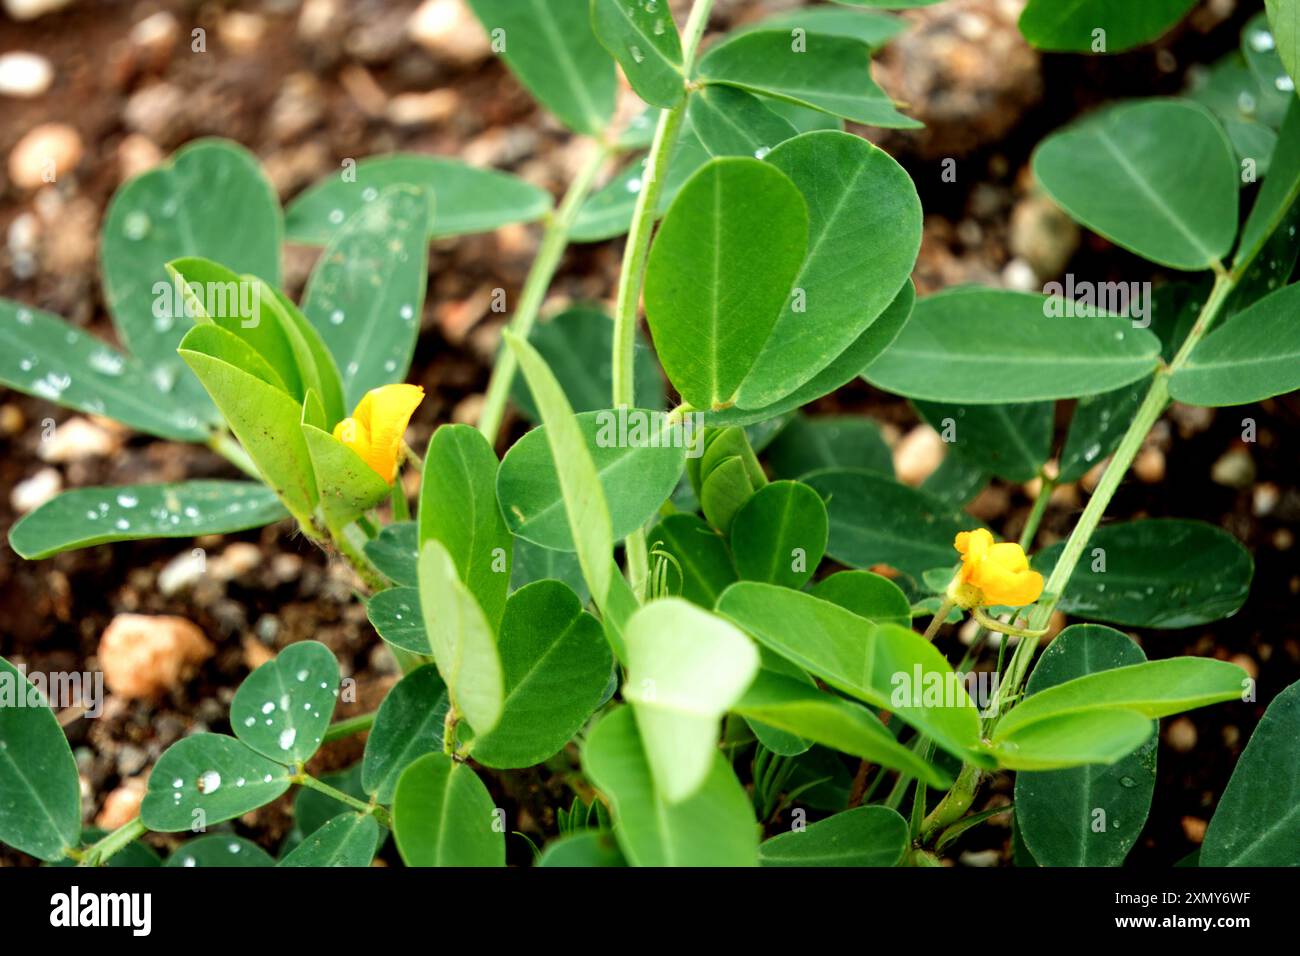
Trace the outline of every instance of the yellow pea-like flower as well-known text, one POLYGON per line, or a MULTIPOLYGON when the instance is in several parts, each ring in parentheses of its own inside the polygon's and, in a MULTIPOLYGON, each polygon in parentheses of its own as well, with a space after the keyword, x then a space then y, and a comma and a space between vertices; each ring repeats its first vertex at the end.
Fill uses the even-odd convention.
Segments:
POLYGON ((1044 584, 1042 575, 1029 569, 1028 559, 1020 545, 1013 543, 995 543, 992 535, 986 528, 957 534, 954 545, 962 556, 962 567, 949 590, 949 597, 964 608, 995 605, 1019 607, 1034 603, 1042 593, 1044 584))
POLYGON ((406 384, 392 384, 370 390, 362 397, 351 417, 341 420, 333 430, 334 437, 353 450, 386 482, 392 483, 395 478, 404 433, 412 415, 424 398, 423 387, 406 384))

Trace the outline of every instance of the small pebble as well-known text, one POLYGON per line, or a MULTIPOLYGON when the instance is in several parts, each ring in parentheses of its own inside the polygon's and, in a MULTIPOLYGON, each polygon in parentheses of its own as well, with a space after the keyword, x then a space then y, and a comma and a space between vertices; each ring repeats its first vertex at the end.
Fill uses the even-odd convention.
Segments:
POLYGON ((33 510, 56 496, 62 490, 62 477, 56 469, 46 467, 29 478, 16 484, 11 492, 10 503, 14 511, 20 514, 24 514, 33 510))
POLYGON ((137 816, 146 791, 146 785, 144 779, 136 777, 127 781, 113 790, 105 797, 103 805, 95 820, 95 825, 103 830, 112 831, 126 824, 137 816))
POLYGON ((56 12, 70 5, 73 0, 4 0, 4 7, 9 16, 16 20, 30 20, 51 13, 56 12))
POLYGON ((918 486, 939 467, 945 455, 945 444, 938 432, 926 423, 915 427, 904 436, 893 450, 894 469, 899 481, 912 486, 918 486))
POLYGON ((1175 751, 1181 753, 1189 753, 1195 748, 1198 737, 1197 730, 1194 723, 1188 718, 1184 716, 1172 721, 1166 728, 1165 737, 1167 744, 1175 751))
POLYGON ((37 450, 39 458, 50 463, 68 463, 113 455, 121 446, 121 437, 81 416, 75 416, 58 425, 51 437, 42 440, 37 450))
POLYGON ((48 90, 53 81, 54 71, 49 61, 41 55, 23 51, 0 54, 0 95, 18 98, 33 98, 41 95, 48 90))
POLYGON ((456 66, 471 66, 491 55, 491 46, 487 35, 463 0, 426 0, 412 14, 407 24, 407 31, 410 39, 438 59, 456 66))
POLYGON ((74 169, 81 159, 84 151, 80 134, 71 126, 61 123, 47 123, 35 127, 22 137, 10 152, 8 163, 9 177, 15 185, 23 189, 35 189, 54 182, 74 169))
POLYGON ((186 673, 212 656, 216 649, 198 627, 185 618, 174 616, 155 616, 126 613, 115 616, 101 637, 97 654, 106 684, 111 692, 127 699, 148 698, 179 687, 186 673))
POLYGON ((1239 447, 1228 451, 1215 462, 1211 469, 1211 479, 1217 484, 1228 487, 1242 489, 1251 487, 1255 478, 1255 466, 1249 452, 1239 447))

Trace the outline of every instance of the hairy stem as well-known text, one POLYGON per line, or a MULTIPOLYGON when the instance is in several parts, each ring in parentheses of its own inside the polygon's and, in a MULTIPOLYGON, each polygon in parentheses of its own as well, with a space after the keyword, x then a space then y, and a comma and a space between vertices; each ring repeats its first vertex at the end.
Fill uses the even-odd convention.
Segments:
MULTIPOLYGON (((635 403, 634 360, 637 318, 646 265, 664 180, 686 111, 689 94, 687 90, 674 108, 661 112, 644 169, 641 186, 625 246, 617 292, 614 325, 612 365, 613 383, 612 392, 613 406, 631 406, 635 403)), ((689 15, 682 40, 683 74, 689 78, 714 0, 695 0, 689 15)), ((637 598, 643 598, 649 571, 649 565, 644 530, 639 528, 625 540, 625 560, 627 577, 637 598)))
MULTIPOLYGON (((569 234, 582 204, 590 192, 597 175, 610 154, 610 149, 603 144, 598 144, 571 184, 557 210, 549 217, 537 255, 526 278, 517 309, 510 325, 511 330, 526 339, 535 323, 546 294, 568 244, 569 234)), ((490 380, 478 425, 480 432, 494 445, 502 422, 506 404, 517 369, 517 360, 512 350, 501 348, 490 380)))
POLYGON ((90 866, 99 866, 149 831, 137 816, 105 836, 86 850, 81 858, 81 865, 90 866))
POLYGON ((311 789, 331 797, 358 812, 374 816, 376 821, 387 828, 391 829, 391 821, 388 811, 383 807, 376 804, 368 804, 305 773, 300 772, 291 777, 292 782, 306 788, 311 789))

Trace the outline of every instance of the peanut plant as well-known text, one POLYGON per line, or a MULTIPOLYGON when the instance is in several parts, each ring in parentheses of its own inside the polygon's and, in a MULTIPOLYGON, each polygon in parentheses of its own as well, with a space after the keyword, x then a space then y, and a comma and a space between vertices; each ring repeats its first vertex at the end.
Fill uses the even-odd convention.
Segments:
MULTIPOLYGON (((293 643, 243 681, 230 704, 230 734, 196 733, 171 746, 153 768, 138 819, 107 835, 82 830, 77 771, 64 733, 34 686, 0 658, 0 841, 49 863, 156 865, 145 832, 205 832, 297 789, 298 842, 277 865, 369 865, 389 834, 410 866, 504 866, 512 824, 487 783, 535 766, 570 791, 534 861, 541 865, 933 865, 965 833, 1007 807, 976 809, 991 775, 1013 772, 1017 862, 1050 866, 1119 866, 1142 832, 1156 781, 1156 720, 1194 708, 1255 697, 1255 685, 1236 664, 1191 656, 1151 661, 1121 628, 1186 628, 1223 619, 1247 600, 1253 559, 1226 531, 1189 519, 1100 523, 1144 439, 1171 400, 1220 408, 1300 389, 1300 286, 1295 284, 1300 108, 1294 93, 1296 4, 1277 0, 1246 29, 1242 53, 1185 98, 1115 103, 1046 138, 1032 159, 1040 187, 1082 226, 1188 281, 1165 285, 1142 317, 1089 298, 964 287, 918 298, 910 279, 921 242, 922 208, 909 173, 843 122, 902 129, 919 126, 871 79, 870 56, 905 24, 864 7, 919 7, 934 0, 857 0, 786 12, 704 43, 712 0, 695 0, 679 29, 664 0, 470 0, 512 74, 589 149, 560 203, 525 181, 442 157, 391 154, 352 163, 281 210, 253 157, 231 142, 198 141, 120 189, 103 224, 103 282, 121 350, 25 304, 0 301, 0 382, 164 439, 210 446, 247 478, 66 491, 15 523, 8 540, 27 559, 115 541, 228 533, 284 520, 359 575, 370 621, 405 673, 374 713, 334 722, 340 666, 323 644, 293 643), (402 439, 424 393, 407 379, 427 283, 428 241, 540 222, 542 242, 503 339, 478 426, 442 425, 419 456, 402 439), (961 435, 941 470, 918 489, 897 482, 881 436, 866 419, 807 417, 798 409, 858 378, 911 401, 923 419, 961 435), (595 304, 538 319, 566 247, 621 237, 624 253, 611 315, 595 304), (1019 541, 1000 541, 962 508, 990 479, 1039 483, 1038 499, 1019 541), (1038 527, 1053 489, 1110 459, 1067 540, 1036 550, 1038 527), (324 743, 368 731, 360 767, 320 780, 305 768, 324 743), (299 303, 279 289, 284 239, 324 247, 299 303), (970 615, 980 631, 959 662, 933 644, 940 627, 970 615), (647 108, 628 122, 614 122, 618 68, 647 108), (509 401, 536 425, 497 456, 509 401), (1053 447, 1055 402, 1078 400, 1062 446, 1053 447), (1054 610, 1080 618, 1037 653, 1054 610), (400 479, 403 468, 422 472, 413 513, 400 479)), ((1204 866, 1300 864, 1300 685, 1278 689, 1221 798, 1199 855, 1204 866)), ((1175 23, 1191 2, 1029 2, 1020 26, 1042 48, 1104 54, 1148 42, 1175 23)), ((204 835, 181 846, 168 865, 277 864, 249 841, 204 835)))

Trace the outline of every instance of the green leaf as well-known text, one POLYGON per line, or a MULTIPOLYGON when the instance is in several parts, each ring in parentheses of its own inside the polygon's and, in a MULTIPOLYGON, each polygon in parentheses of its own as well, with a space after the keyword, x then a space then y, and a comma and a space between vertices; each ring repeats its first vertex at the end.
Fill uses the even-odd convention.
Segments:
POLYGON ((671 804, 656 788, 631 708, 623 707, 607 712, 591 730, 582 749, 582 768, 609 802, 613 811, 615 835, 627 861, 634 866, 757 866, 759 832, 751 801, 720 751, 714 750, 707 778, 690 798, 671 804))
POLYGON ((648 104, 664 108, 674 107, 686 93, 680 38, 667 3, 620 0, 590 0, 591 19, 595 35, 620 65, 634 91, 648 104))
MULTIPOLYGON (((1016 820, 1022 837, 1038 862, 1046 866, 1120 866, 1142 832, 1148 814, 1155 785, 1157 740, 1154 736, 1148 743, 1109 767, 1086 766, 1041 773, 1023 772, 1016 775, 1014 800, 1016 820)), ((1131 637, 1107 627, 1094 625, 1072 625, 1055 638, 1037 662, 1026 687, 1027 696, 1091 673, 1144 662, 1145 656, 1131 637)))
POLYGON ((202 257, 182 257, 169 262, 166 267, 175 287, 185 298, 188 311, 200 326, 210 323, 237 338, 269 366, 275 376, 266 378, 262 369, 257 376, 279 386, 299 403, 305 396, 307 378, 291 344, 275 294, 256 276, 243 276, 216 262, 202 257))
POLYGON ((1300 683, 1293 683, 1270 703, 1243 752, 1214 813, 1205 836, 1200 861, 1202 866, 1294 866, 1297 861, 1296 847, 1300 844, 1300 783, 1294 769, 1300 765, 1300 683))
POLYGON ((699 64, 699 76, 704 82, 729 85, 786 100, 866 125, 893 128, 917 128, 923 125, 897 111, 889 96, 871 79, 870 62, 871 46, 850 37, 815 33, 805 36, 805 45, 796 45, 790 33, 783 30, 762 30, 738 35, 711 48, 699 64))
MULTIPOLYGON (((588 447, 582 426, 574 414, 559 384, 540 355, 525 341, 507 331, 504 335, 507 345, 514 350, 547 429, 546 436, 572 541, 591 593, 601 611, 608 613, 611 590, 613 535, 610 512, 597 468, 588 447)), ((502 499, 500 484, 506 473, 504 465, 498 472, 498 499, 502 499)))
POLYGON ((599 136, 608 124, 614 110, 617 82, 614 64, 593 31, 588 0, 469 0, 470 6, 494 42, 494 46, 513 73, 544 106, 573 131, 599 136))
POLYGON ((1190 271, 1208 269, 1231 251, 1238 227, 1238 168, 1230 143, 1214 117, 1203 106, 1187 101, 1151 100, 1108 109, 1044 140, 1034 154, 1033 169, 1041 185, 1073 218, 1126 249, 1159 264, 1190 271))
POLYGON ((915 400, 914 405, 924 420, 948 440, 947 425, 952 422, 951 452, 967 458, 983 471, 1012 482, 1026 482, 1036 477, 1051 453, 1054 427, 1054 406, 1051 402, 997 405, 956 405, 915 400))
POLYGON ((837 605, 878 624, 891 623, 910 628, 911 620, 910 603, 902 590, 888 578, 866 571, 843 571, 828 576, 817 583, 808 593, 820 599, 837 605))
POLYGON ((419 552, 418 531, 416 521, 403 521, 384 526, 376 537, 368 541, 364 546, 365 555, 378 570, 397 585, 415 587, 418 582, 416 566, 419 552))
POLYGON ((302 409, 288 394, 254 374, 225 360, 223 354, 213 354, 213 331, 234 339, 220 330, 197 326, 181 343, 180 354, 201 381, 264 478, 299 522, 310 528, 318 496, 311 460, 301 428, 302 409))
MULTIPOLYGON (((593 308, 575 307, 535 326, 529 336, 529 341, 543 357, 560 383, 570 403, 577 412, 595 411, 609 407, 612 385, 613 320, 604 312, 593 308)), ((657 409, 665 406, 665 399, 662 376, 648 343, 638 328, 634 354, 636 407, 657 409)), ((526 384, 517 378, 510 397, 525 415, 535 423, 540 418, 526 384)))
POLYGON ((418 334, 427 279, 426 239, 431 201, 417 188, 396 184, 362 205, 332 237, 311 274, 304 297, 303 310, 340 366, 345 408, 353 408, 368 389, 405 380, 418 334))
POLYGON ((453 706, 469 723, 477 735, 484 735, 495 726, 501 714, 504 693, 502 671, 492 627, 474 596, 460 580, 453 558, 440 541, 432 539, 422 544, 418 567, 420 605, 427 638, 440 673, 447 686, 453 706))
POLYGON ((951 785, 951 778, 938 768, 924 760, 909 747, 899 744, 894 736, 871 711, 861 705, 823 691, 802 681, 764 668, 732 709, 749 720, 807 741, 813 741, 860 758, 919 777, 935 788, 946 788, 951 785))
POLYGON ((678 582, 680 596, 706 609, 712 609, 718 595, 738 577, 725 539, 695 515, 679 513, 666 516, 646 537, 651 551, 662 550, 672 557, 669 582, 678 582))
POLYGON ((760 488, 740 509, 731 523, 730 541, 737 571, 741 579, 765 582, 798 589, 811 579, 825 552, 828 529, 827 509, 818 493, 807 485, 792 481, 777 481, 760 488))
POLYGON ((505 864, 505 833, 494 827, 499 817, 492 799, 482 782, 470 767, 439 752, 420 757, 406 769, 398 783, 392 811, 393 830, 399 853, 407 866, 470 867, 499 867, 505 864))
MULTIPOLYGON (((1233 615, 1248 597, 1253 568, 1251 556, 1232 535, 1207 523, 1174 519, 1150 519, 1101 526, 1091 535, 1084 558, 1075 569, 1057 607, 1066 612, 1090 619, 1129 626, 1172 629, 1200 625, 1233 615)), ((1048 577, 1064 547, 1062 542, 1034 555, 1033 566, 1048 577)))
POLYGON ((797 136, 797 131, 791 123, 771 110, 758 98, 740 89, 722 86, 707 86, 692 93, 688 102, 688 114, 692 128, 707 151, 714 156, 751 156, 762 159, 775 146, 797 136))
POLYGON ((1101 315, 1078 319, 1050 315, 1061 303, 1038 295, 998 290, 967 288, 942 293, 917 301, 913 314, 891 346, 862 373, 875 386, 910 398, 965 404, 992 404, 1041 401, 1097 394, 1128 385, 1153 373, 1160 350, 1159 339, 1147 329, 1133 327, 1128 319, 1101 315))
POLYGON ((379 845, 382 830, 373 815, 349 812, 334 818, 307 837, 276 865, 283 867, 366 867, 371 864, 379 845))
POLYGON ((244 838, 225 833, 217 833, 199 837, 184 843, 171 853, 162 866, 168 868, 264 868, 274 867, 276 861, 255 843, 244 838))
POLYGON ((1050 771, 1089 765, 1112 765, 1132 755, 1152 739, 1153 723, 1139 712, 1123 709, 1098 710, 1052 716, 998 736, 988 750, 996 759, 999 767, 1020 771, 1050 771))
POLYGON ((65 851, 76 846, 81 834, 81 802, 78 769, 65 735, 42 693, 11 663, 0 656, 0 842, 47 862, 57 862, 64 857, 65 851))
POLYGON ((419 592, 416 587, 394 587, 375 593, 367 603, 367 618, 381 638, 386 642, 401 649, 418 655, 429 656, 432 652, 422 616, 419 592))
POLYGON ((509 588, 513 545, 496 498, 498 463, 490 442, 478 430, 466 425, 444 424, 436 430, 430 442, 423 469, 418 514, 420 544, 436 539, 443 544, 455 563, 458 576, 478 602, 494 632, 499 627, 509 588))
POLYGON ((1197 0, 1144 0, 1137 4, 1129 0, 1078 0, 1069 4, 1058 0, 1029 0, 1019 19, 1020 30, 1031 44, 1042 50, 1084 53, 1118 53, 1153 41, 1174 26, 1195 4, 1197 0))
POLYGON ((794 392, 764 409, 749 411, 734 408, 706 413, 705 422, 711 425, 747 424, 768 420, 806 405, 852 381, 890 346, 910 317, 915 299, 914 287, 909 280, 886 311, 850 346, 817 375, 794 392))
POLYGON ((894 624, 876 625, 839 606, 804 593, 756 582, 741 582, 731 586, 718 601, 718 610, 765 646, 838 689, 868 703, 889 710, 957 756, 968 757, 979 741, 979 718, 975 707, 945 657, 919 634, 894 624), (939 703, 929 702, 922 691, 933 683, 943 688, 939 703))
POLYGON ((189 830, 196 824, 209 826, 232 819, 268 803, 283 794, 290 786, 290 768, 265 758, 246 744, 232 737, 208 733, 199 733, 181 739, 164 752, 152 769, 139 816, 148 829, 160 832, 180 832, 189 830))
POLYGON ((766 451, 767 459, 776 475, 786 478, 800 478, 813 471, 830 468, 846 468, 871 470, 892 478, 894 473, 891 451, 881 435, 879 427, 870 419, 845 415, 809 417, 800 414, 791 419, 766 451))
POLYGON ((342 380, 337 364, 320 334, 289 297, 279 290, 271 290, 275 300, 272 311, 277 314, 290 342, 309 389, 313 390, 322 404, 324 416, 321 426, 329 430, 347 415, 344 403, 342 380))
MULTIPOLYGON (((619 538, 627 536, 654 515, 676 486, 684 467, 685 437, 681 426, 663 429, 664 413, 638 409, 605 410, 578 414, 575 423, 578 439, 592 463, 610 514, 612 535, 619 538)), ((505 455, 496 478, 496 490, 509 532, 548 548, 570 551, 575 549, 571 517, 566 505, 563 473, 555 469, 556 456, 550 424, 544 424, 525 434, 505 455)))
POLYGON ((1270 162, 1268 171, 1248 218, 1242 230, 1241 241, 1233 264, 1239 268, 1243 263, 1255 260, 1282 223, 1300 195, 1300 101, 1293 95, 1288 98, 1288 108, 1283 121, 1273 155, 1275 162, 1270 162))
POLYGON ((546 845, 536 865, 542 867, 626 867, 627 863, 622 854, 612 833, 605 830, 586 829, 553 840, 546 845))
POLYGON ((449 702, 445 685, 433 664, 419 667, 405 675, 388 693, 381 704, 366 742, 362 766, 362 786, 382 804, 391 804, 401 773, 423 754, 443 752, 444 720, 449 702))
POLYGON ((504 225, 536 221, 546 215, 553 206, 549 193, 515 177, 495 170, 476 168, 453 158, 407 153, 391 153, 362 160, 342 174, 333 174, 309 188, 290 204, 286 211, 286 227, 290 241, 321 246, 333 239, 345 222, 392 186, 404 185, 422 190, 436 211, 425 219, 427 238, 434 239, 494 231, 504 225))
POLYGON ((516 536, 514 542, 511 585, 513 589, 518 589, 530 583, 546 579, 557 580, 569 586, 578 596, 581 603, 586 604, 591 597, 576 553, 559 551, 540 546, 516 536))
POLYGON ((849 347, 876 321, 906 285, 920 246, 922 215, 920 201, 909 175, 891 156, 860 137, 837 131, 806 133, 770 151, 766 161, 787 175, 805 199, 809 213, 808 252, 781 309, 781 313, 758 358, 739 389, 735 402, 742 408, 767 407, 807 383, 849 347))
POLYGON ((573 590, 558 581, 544 580, 526 586, 513 593, 506 604, 498 641, 505 691, 501 718, 490 733, 476 735, 470 754, 483 765, 499 768, 528 767, 542 762, 560 751, 604 700, 614 662, 599 621, 585 612, 573 590))
POLYGON ((975 464, 955 454, 943 457, 938 469, 922 482, 920 490, 947 505, 959 508, 971 502, 992 478, 975 464))
POLYGON ((1296 89, 1281 55, 1282 46, 1272 32, 1266 10, 1260 10, 1246 22, 1241 31, 1241 52, 1249 70, 1257 82, 1257 102, 1251 103, 1253 115, 1261 120, 1256 126, 1265 123, 1274 130, 1279 126, 1296 89))
POLYGON ((804 480, 826 500, 829 517, 828 555, 850 567, 868 569, 878 564, 886 564, 918 580, 927 569, 954 562, 954 536, 979 524, 976 520, 924 492, 902 485, 874 472, 844 469, 812 472, 804 480))
POLYGON ((759 670, 759 655, 752 642, 732 624, 683 600, 671 597, 650 602, 633 613, 623 633, 627 656, 627 676, 622 695, 632 706, 642 743, 657 789, 670 804, 680 803, 698 790, 708 778, 716 755, 722 715, 736 702, 759 670))
POLYGON ((754 159, 726 158, 709 162, 684 185, 664 219, 650 252, 645 281, 645 310, 660 362, 684 401, 700 410, 730 402, 753 365, 778 319, 805 254, 808 237, 807 206, 795 185, 777 168, 754 159))
POLYGON ((333 652, 316 641, 303 641, 287 646, 274 659, 262 665, 239 685, 230 706, 230 721, 236 737, 261 754, 280 763, 293 764, 305 762, 316 752, 333 715, 339 684, 339 668, 333 652))
POLYGON ((1223 406, 1248 404, 1300 388, 1300 326, 1293 320, 1300 303, 1300 283, 1277 290, 1260 300, 1213 331, 1195 347, 1185 363, 1175 371, 1169 382, 1170 393, 1176 400, 1196 405, 1223 406))
POLYGON ((1300 5, 1294 0, 1265 0, 1265 5, 1278 53, 1293 82, 1291 89, 1295 89, 1294 83, 1300 75, 1300 5))
MULTIPOLYGON (((832 6, 822 5, 786 11, 766 17, 749 27, 741 26, 740 31, 762 30, 767 31, 801 29, 811 33, 848 37, 864 42, 874 50, 878 50, 907 29, 907 22, 892 15, 840 9, 832 6)), ((879 6, 906 6, 905 2, 880 2, 879 6)), ((937 2, 937 0, 924 0, 924 2, 937 2)))
POLYGON ((354 450, 328 432, 304 421, 301 426, 313 469, 319 496, 320 506, 327 525, 334 528, 343 528, 389 496, 391 486, 354 450))
POLYGON ((203 403, 190 401, 194 397, 173 393, 169 378, 151 373, 146 365, 95 337, 78 330, 57 316, 8 300, 0 299, 0 384, 84 412, 110 417, 141 431, 171 440, 205 442, 210 431, 194 412, 203 403))
POLYGON ((763 842, 760 847, 760 861, 762 866, 889 867, 898 865, 911 839, 907 822, 896 810, 881 806, 864 806, 840 813, 814 824, 805 830, 780 834, 763 842))
POLYGON ((32 561, 62 552, 120 540, 193 537, 234 532, 269 524, 288 516, 271 490, 255 482, 219 480, 198 480, 168 484, 136 485, 76 489, 62 493, 21 518, 10 528, 9 543, 16 553, 32 561))
POLYGON ((1132 385, 1098 395, 1081 397, 1077 403, 1060 457, 1058 479, 1062 484, 1077 481, 1097 464, 1105 460, 1118 446, 1150 388, 1149 382, 1142 380, 1132 385))
POLYGON ((176 355, 177 345, 192 324, 182 311, 179 315, 170 289, 160 296, 161 282, 170 286, 163 264, 184 256, 201 256, 222 263, 239 274, 255 274, 274 287, 279 285, 283 222, 276 194, 252 154, 231 141, 205 139, 186 145, 164 164, 130 180, 114 196, 106 214, 100 239, 105 301, 125 348, 147 368, 161 391, 174 394, 172 401, 199 414, 204 419, 211 417, 198 386, 189 379, 176 355))
POLYGON ((1073 679, 1038 692, 1026 698, 999 721, 995 729, 994 744, 1009 739, 1034 724, 1067 716, 1072 717, 1097 711, 1125 710, 1135 712, 1149 719, 1162 717, 1215 703, 1239 698, 1248 679, 1240 666, 1223 661, 1189 657, 1181 657, 1113 668, 1073 679))

